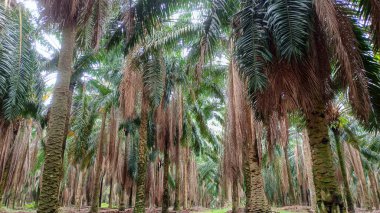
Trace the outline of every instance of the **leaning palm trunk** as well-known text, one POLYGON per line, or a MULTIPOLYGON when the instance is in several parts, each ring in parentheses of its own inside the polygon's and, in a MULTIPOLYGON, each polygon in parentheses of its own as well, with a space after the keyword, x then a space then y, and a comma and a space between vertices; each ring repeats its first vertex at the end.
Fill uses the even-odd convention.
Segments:
POLYGON ((94 193, 92 197, 92 200, 90 212, 94 213, 98 212, 99 204, 99 195, 101 191, 101 185, 102 181, 100 176, 101 176, 103 160, 103 150, 105 141, 106 141, 104 136, 105 132, 105 124, 107 113, 105 110, 102 114, 102 120, 100 133, 99 140, 98 151, 96 161, 94 187, 94 193))
POLYGON ((310 113, 307 119, 307 128, 309 136, 309 140, 311 151, 311 155, 313 166, 313 175, 316 193, 317 207, 316 211, 322 213, 328 213, 343 212, 343 205, 341 197, 339 193, 337 181, 335 177, 335 172, 328 132, 328 125, 325 116, 325 109, 322 104, 320 106, 316 106, 313 112, 310 113))
POLYGON ((137 186, 136 193, 136 198, 134 212, 139 213, 145 212, 145 184, 146 180, 147 158, 147 136, 149 101, 149 96, 147 88, 143 88, 143 93, 141 113, 141 124, 139 132, 140 138, 138 152, 139 156, 138 163, 137 180, 136 185, 137 186))
POLYGON ((261 173, 261 168, 259 164, 258 145, 256 135, 253 135, 254 123, 251 112, 252 110, 248 103, 243 103, 244 108, 245 112, 245 123, 241 126, 245 127, 245 140, 243 144, 244 173, 245 179, 244 177, 246 188, 246 201, 245 212, 265 213, 270 212, 270 209, 267 202, 264 190, 264 182, 261 173))
POLYGON ((345 158, 343 154, 343 148, 341 144, 340 138, 340 134, 338 129, 337 128, 333 128, 332 130, 334 134, 334 136, 337 152, 339 163, 340 169, 342 174, 344 191, 345 197, 347 204, 347 211, 350 213, 356 212, 355 211, 354 204, 352 196, 350 191, 349 186, 346 168, 345 158))
POLYGON ((72 71, 72 64, 76 32, 74 27, 70 26, 65 26, 63 29, 61 50, 59 59, 57 80, 55 85, 48 124, 48 128, 46 145, 44 171, 42 177, 42 185, 39 200, 38 212, 42 213, 46 212, 53 213, 57 212, 59 207, 59 201, 58 197, 62 167, 62 153, 63 145, 65 142, 65 133, 66 121, 68 114, 68 102, 69 88, 72 71))

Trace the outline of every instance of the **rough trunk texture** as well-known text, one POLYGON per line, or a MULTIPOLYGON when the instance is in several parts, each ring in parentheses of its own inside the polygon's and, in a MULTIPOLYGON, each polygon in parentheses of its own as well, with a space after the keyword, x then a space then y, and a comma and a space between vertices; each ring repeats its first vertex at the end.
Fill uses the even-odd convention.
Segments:
POLYGON ((349 186, 346 168, 345 158, 343 154, 343 148, 341 144, 340 137, 340 133, 338 129, 336 128, 332 128, 333 134, 334 132, 334 137, 336 146, 339 163, 340 168, 342 175, 343 181, 344 193, 347 204, 347 211, 350 213, 354 213, 355 211, 354 202, 350 191, 349 186))
POLYGON ((136 186, 137 187, 136 192, 136 198, 134 212, 139 213, 145 212, 145 188, 147 164, 147 136, 149 101, 149 96, 148 92, 146 88, 144 88, 143 95, 141 113, 141 120, 140 133, 140 138, 138 150, 139 157, 138 162, 138 168, 136 186))
POLYGON ((264 213, 270 212, 270 209, 266 199, 266 196, 264 190, 264 182, 261 173, 261 168, 259 164, 258 146, 257 139, 255 135, 253 135, 253 123, 251 109, 248 103, 244 103, 245 118, 245 122, 243 126, 245 127, 245 140, 243 144, 243 149, 244 169, 246 192, 245 190, 246 197, 246 201, 245 212, 264 213))
POLYGON ((170 203, 170 198, 168 181, 169 175, 169 167, 170 163, 169 152, 169 137, 166 137, 165 139, 164 158, 164 166, 163 185, 163 192, 162 209, 162 213, 168 213, 168 211, 170 203))
POLYGON ((328 213, 343 212, 343 204, 341 196, 339 193, 338 184, 335 175, 335 170, 328 132, 328 125, 325 116, 325 108, 323 104, 314 108, 314 111, 309 114, 307 118, 307 127, 311 151, 311 155, 313 166, 313 174, 316 193, 317 208, 317 212, 324 213, 328 213))
POLYGON ((94 213, 98 212, 99 208, 99 194, 100 196, 102 182, 101 177, 102 168, 103 160, 103 151, 106 140, 105 139, 105 125, 107 114, 105 110, 102 114, 102 120, 100 134, 98 149, 95 168, 94 193, 92 196, 92 199, 90 212, 94 213))
POLYGON ((63 29, 62 42, 58 66, 58 71, 56 84, 54 89, 53 96, 48 124, 47 138, 46 145, 44 171, 42 177, 42 185, 37 213, 54 213, 58 211, 59 207, 59 201, 58 197, 62 167, 62 151, 65 138, 65 126, 68 113, 68 102, 69 88, 72 71, 73 54, 75 43, 75 36, 76 34, 74 26, 65 26, 63 29))

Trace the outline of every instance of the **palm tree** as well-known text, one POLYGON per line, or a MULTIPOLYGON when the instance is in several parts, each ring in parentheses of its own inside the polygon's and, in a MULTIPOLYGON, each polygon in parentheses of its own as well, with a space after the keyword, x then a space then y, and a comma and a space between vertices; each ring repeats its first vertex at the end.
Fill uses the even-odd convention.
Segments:
MULTIPOLYGON (((360 50, 356 45, 356 37, 350 15, 346 5, 330 1, 273 1, 266 4, 262 1, 243 1, 241 10, 234 19, 236 40, 236 55, 240 72, 248 81, 249 91, 254 108, 263 118, 268 118, 275 113, 287 112, 296 109, 301 109, 306 116, 307 126, 312 153, 314 182, 316 188, 317 204, 317 212, 333 212, 342 210, 343 206, 342 200, 338 190, 338 185, 333 172, 334 167, 328 134, 328 124, 326 120, 326 107, 334 91, 332 86, 330 60, 336 60, 339 66, 337 77, 335 81, 344 88, 349 87, 349 98, 359 118, 365 120, 368 116, 370 108, 366 76, 360 50)), ((373 73, 373 69, 366 72, 373 73)))
POLYGON ((1 45, 0 55, 1 59, 0 78, 0 130, 2 133, 0 137, 2 155, 0 158, 0 165, 1 169, 0 176, 0 199, 2 199, 6 185, 9 183, 13 173, 10 170, 14 163, 21 164, 21 161, 13 161, 17 154, 15 141, 20 129, 22 129, 23 124, 27 119, 32 118, 37 121, 40 119, 42 91, 43 87, 42 78, 38 69, 39 66, 37 54, 32 46, 32 39, 34 35, 33 26, 28 22, 29 14, 23 9, 21 5, 16 4, 11 8, 6 9, 2 3, 0 9, 1 24, 3 27, 1 45))
MULTIPOLYGON (((59 206, 58 197, 59 186, 62 168, 62 149, 64 148, 65 138, 66 121, 69 114, 68 104, 69 100, 68 96, 71 77, 73 70, 72 68, 76 34, 79 27, 85 24, 93 10, 94 4, 94 0, 73 1, 69 0, 65 1, 54 1, 44 0, 40 2, 44 8, 43 13, 46 20, 51 23, 58 24, 62 32, 62 39, 61 48, 59 56, 57 80, 54 89, 48 124, 48 133, 46 145, 46 152, 45 163, 42 182, 38 212, 57 212, 59 206)), ((97 9, 98 12, 103 10, 97 9)), ((97 3, 102 1, 98 0, 97 3)), ((94 40, 97 41, 98 37, 94 40)))

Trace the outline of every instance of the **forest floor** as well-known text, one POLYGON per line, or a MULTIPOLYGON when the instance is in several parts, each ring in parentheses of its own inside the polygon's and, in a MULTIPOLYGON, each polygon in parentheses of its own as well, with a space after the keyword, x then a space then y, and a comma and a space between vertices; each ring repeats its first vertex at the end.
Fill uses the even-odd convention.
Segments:
MULTIPOLYGON (((272 207, 272 211, 276 213, 307 213, 312 212, 308 206, 288 206, 279 208, 272 207)), ((230 208, 218 209, 209 209, 201 207, 195 207, 185 211, 180 211, 180 213, 196 212, 199 213, 224 213, 232 211, 230 208)), ((79 210, 71 207, 63 207, 60 212, 65 213, 89 213, 89 207, 84 207, 79 210)), ((27 209, 17 210, 5 208, 0 208, 0 213, 35 213, 36 211, 32 209, 27 209)), ((101 208, 98 213, 116 213, 120 212, 117 209, 101 208)), ((380 213, 380 210, 376 210, 370 211, 362 209, 356 209, 356 213, 380 213)), ((147 213, 158 213, 162 210, 159 208, 151 208, 146 210, 147 213)), ((131 209, 127 209, 122 213, 133 213, 133 209, 129 208, 131 209)), ((244 208, 240 208, 238 212, 244 212, 244 208)), ((168 211, 174 213, 176 211, 168 211)))

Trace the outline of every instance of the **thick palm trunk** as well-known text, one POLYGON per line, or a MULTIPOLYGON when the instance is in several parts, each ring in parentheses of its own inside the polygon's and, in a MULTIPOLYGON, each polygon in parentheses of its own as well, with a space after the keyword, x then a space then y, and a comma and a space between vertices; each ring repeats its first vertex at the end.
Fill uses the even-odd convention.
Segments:
POLYGON ((146 88, 144 88, 142 101, 141 116, 141 124, 139 132, 140 137, 138 153, 139 153, 138 166, 137 179, 136 199, 134 211, 136 213, 140 213, 145 212, 145 188, 147 164, 147 135, 148 119, 149 101, 149 97, 148 92, 146 88))
MULTIPOLYGON (((180 210, 180 180, 181 182, 180 175, 180 143, 179 138, 178 140, 176 144, 176 167, 175 186, 175 195, 174 210, 176 211, 180 210)), ((177 138, 178 138, 180 137, 178 135, 177 138)))
POLYGON ((336 146, 339 163, 340 169, 342 174, 344 191, 345 197, 347 204, 347 211, 351 213, 355 212, 354 204, 353 200, 349 187, 348 179, 345 165, 345 158, 343 154, 343 148, 341 144, 340 138, 340 134, 338 129, 336 128, 332 128, 333 134, 334 132, 334 137, 336 146))
POLYGON ((267 202, 266 197, 264 190, 264 184, 261 172, 261 168, 259 164, 258 145, 256 136, 253 133, 253 124, 251 110, 250 106, 246 103, 244 103, 245 117, 245 125, 243 125, 245 128, 245 141, 243 144, 243 151, 245 184, 246 188, 245 195, 246 193, 246 201, 245 212, 264 213, 271 212, 267 202))
POLYGON ((162 213, 167 213, 169 208, 170 202, 170 198, 168 181, 169 175, 169 167, 170 163, 169 154, 169 139, 170 138, 166 137, 164 152, 164 166, 163 185, 163 192, 162 209, 162 213))
POLYGON ((105 140, 105 123, 107 114, 105 110, 102 114, 102 120, 100 134, 98 149, 95 168, 94 193, 92 199, 91 207, 90 212, 94 213, 98 212, 99 206, 99 201, 100 201, 99 197, 101 190, 102 183, 101 176, 103 160, 103 152, 105 140))
POLYGON ((328 132, 328 125, 325 116, 325 109, 322 104, 316 107, 313 112, 310 113, 307 119, 307 127, 311 151, 311 155, 313 166, 313 174, 316 193, 317 207, 316 211, 320 213, 328 213, 343 212, 343 204, 341 196, 339 193, 338 184, 335 175, 335 170, 328 132))
POLYGON ((62 38, 62 42, 58 66, 57 80, 55 85, 48 124, 48 128, 46 145, 44 171, 42 177, 42 185, 39 202, 38 211, 40 213, 48 212, 49 213, 54 213, 58 211, 59 205, 58 192, 59 194, 60 179, 62 172, 62 151, 65 138, 65 133, 66 121, 68 114, 68 102, 69 88, 72 71, 72 64, 76 32, 74 26, 65 26, 63 29, 62 38))

